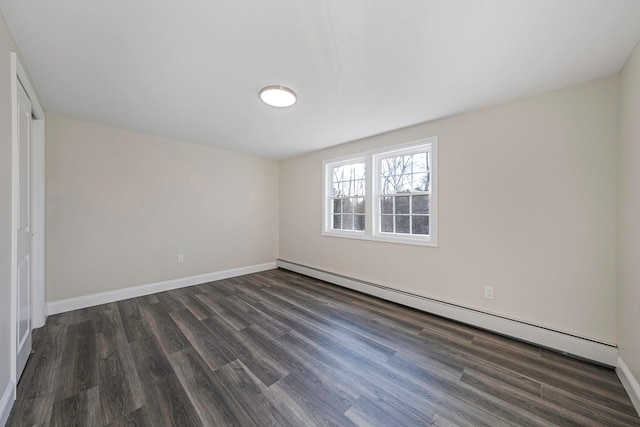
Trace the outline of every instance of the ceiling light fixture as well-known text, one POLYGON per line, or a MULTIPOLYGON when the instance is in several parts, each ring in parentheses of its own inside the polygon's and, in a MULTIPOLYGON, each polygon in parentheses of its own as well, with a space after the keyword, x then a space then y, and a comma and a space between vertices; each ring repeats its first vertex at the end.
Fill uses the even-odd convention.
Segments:
POLYGON ((260 97, 262 101, 271 106, 278 107, 289 107, 296 103, 297 99, 296 93, 292 90, 286 87, 277 85, 271 85, 265 87, 260 90, 260 97))

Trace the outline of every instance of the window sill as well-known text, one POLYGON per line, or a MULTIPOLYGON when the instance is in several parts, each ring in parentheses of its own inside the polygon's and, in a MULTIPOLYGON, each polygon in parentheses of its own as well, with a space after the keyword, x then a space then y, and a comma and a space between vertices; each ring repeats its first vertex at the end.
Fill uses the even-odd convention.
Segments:
POLYGON ((438 247, 437 243, 434 238, 428 239, 418 237, 402 236, 371 235, 363 233, 365 232, 349 231, 338 232, 334 231, 323 231, 321 235, 328 237, 332 237, 352 239, 371 241, 400 244, 431 247, 438 247))

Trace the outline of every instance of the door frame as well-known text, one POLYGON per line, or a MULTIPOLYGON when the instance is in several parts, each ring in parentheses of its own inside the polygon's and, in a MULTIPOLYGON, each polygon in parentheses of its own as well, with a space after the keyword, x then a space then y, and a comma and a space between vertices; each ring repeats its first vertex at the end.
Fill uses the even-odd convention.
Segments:
POLYGON ((12 213, 11 252, 11 377, 14 387, 17 387, 17 314, 17 235, 18 213, 18 111, 17 107, 18 85, 22 85, 32 104, 31 149, 31 224, 33 236, 32 243, 32 254, 33 260, 31 274, 32 281, 31 294, 31 322, 32 328, 40 327, 44 325, 46 318, 45 291, 45 113, 25 69, 16 53, 11 51, 11 69, 12 81, 11 85, 12 119, 12 213))

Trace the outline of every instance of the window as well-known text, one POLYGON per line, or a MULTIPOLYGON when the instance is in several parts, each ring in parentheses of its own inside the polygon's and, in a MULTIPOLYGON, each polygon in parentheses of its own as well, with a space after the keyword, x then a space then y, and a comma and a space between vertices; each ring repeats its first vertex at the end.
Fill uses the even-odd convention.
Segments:
POLYGON ((337 230, 350 230, 363 231, 365 227, 365 165, 363 161, 355 161, 345 164, 333 165, 331 168, 332 184, 331 194, 332 218, 332 229, 337 230))
POLYGON ((380 189, 378 193, 380 233, 390 233, 420 235, 429 235, 430 166, 429 150, 423 148, 415 152, 405 152, 384 156, 377 159, 380 183, 380 189))
POLYGON ((333 236, 404 243, 421 245, 436 246, 436 216, 437 212, 436 183, 436 155, 437 137, 426 139, 382 150, 324 162, 324 196, 323 234, 333 236))

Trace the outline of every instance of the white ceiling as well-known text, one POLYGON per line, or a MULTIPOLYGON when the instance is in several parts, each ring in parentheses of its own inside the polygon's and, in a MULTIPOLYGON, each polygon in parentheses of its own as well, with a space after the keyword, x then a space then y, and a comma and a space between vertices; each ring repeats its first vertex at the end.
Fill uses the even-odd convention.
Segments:
POLYGON ((277 158, 283 158, 437 118, 617 73, 640 37, 640 0, 199 0, 0 0, 2 10, 47 111, 201 144, 277 158), (259 88, 271 84, 287 85, 297 92, 300 100, 291 108, 280 109, 263 105, 258 96, 259 88))

